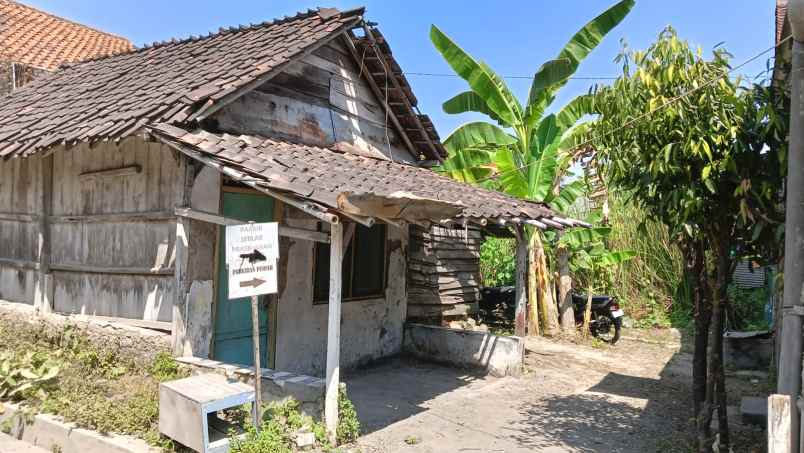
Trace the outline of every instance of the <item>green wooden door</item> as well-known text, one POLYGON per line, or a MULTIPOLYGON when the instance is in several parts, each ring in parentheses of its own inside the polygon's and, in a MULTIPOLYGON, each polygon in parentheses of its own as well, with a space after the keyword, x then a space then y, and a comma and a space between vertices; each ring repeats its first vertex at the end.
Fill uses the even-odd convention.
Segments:
MULTIPOLYGON (((215 359, 223 362, 247 365, 253 365, 253 351, 251 309, 250 298, 228 299, 228 277, 225 260, 225 227, 220 227, 219 237, 218 280, 213 354, 215 359)), ((246 221, 265 222, 273 222, 273 198, 255 194, 222 192, 222 216, 246 221)), ((262 295, 259 306, 261 367, 266 367, 268 363, 268 319, 265 301, 262 295)))

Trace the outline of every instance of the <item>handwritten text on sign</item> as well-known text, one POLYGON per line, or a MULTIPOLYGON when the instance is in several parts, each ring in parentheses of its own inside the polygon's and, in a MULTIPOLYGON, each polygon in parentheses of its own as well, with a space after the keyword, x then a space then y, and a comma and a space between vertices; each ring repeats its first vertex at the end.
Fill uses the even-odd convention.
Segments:
POLYGON ((232 299, 273 293, 277 290, 278 233, 278 223, 251 223, 242 225, 226 226, 226 260, 228 271, 228 298, 232 299))

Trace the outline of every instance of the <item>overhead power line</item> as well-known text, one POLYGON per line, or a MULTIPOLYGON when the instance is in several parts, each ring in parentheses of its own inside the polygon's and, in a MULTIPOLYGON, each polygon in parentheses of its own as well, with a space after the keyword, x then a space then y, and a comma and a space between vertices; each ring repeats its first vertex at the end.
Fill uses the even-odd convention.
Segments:
MULTIPOLYGON (((404 75, 409 76, 443 77, 460 77, 457 74, 443 73, 415 72, 403 72, 404 75)), ((614 76, 573 76, 568 78, 570 80, 615 80, 618 78, 614 76)), ((510 79, 526 79, 531 80, 534 76, 516 75, 503 75, 499 77, 510 79)))
MULTIPOLYGON (((762 51, 722 74, 707 81, 699 86, 670 99, 653 110, 644 113, 628 121, 616 128, 605 132, 576 145, 576 148, 582 148, 587 145, 591 144, 596 140, 632 126, 633 124, 654 114, 675 103, 728 76, 788 41, 793 36, 789 36, 775 45, 762 51)), ((535 161, 485 178, 478 179, 475 183, 481 183, 489 180, 496 179, 503 175, 510 174, 524 169, 538 162, 535 161)))

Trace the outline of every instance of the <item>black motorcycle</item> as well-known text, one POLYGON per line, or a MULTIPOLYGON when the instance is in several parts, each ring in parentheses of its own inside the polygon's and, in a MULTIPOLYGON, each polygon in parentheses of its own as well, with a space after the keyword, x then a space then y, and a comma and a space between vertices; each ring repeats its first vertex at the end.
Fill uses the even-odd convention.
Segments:
MULTIPOLYGON (((590 329, 590 333, 594 336, 613 345, 619 340, 622 326, 622 319, 624 313, 614 297, 606 295, 592 296, 592 303, 590 329)), ((573 293, 572 297, 575 319, 577 325, 582 327, 583 323, 585 310, 588 299, 586 295, 573 293)))

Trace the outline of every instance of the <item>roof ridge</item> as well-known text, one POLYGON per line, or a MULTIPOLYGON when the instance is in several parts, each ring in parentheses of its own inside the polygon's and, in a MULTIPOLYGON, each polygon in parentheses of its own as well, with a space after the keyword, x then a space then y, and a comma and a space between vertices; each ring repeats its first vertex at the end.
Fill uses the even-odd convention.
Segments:
POLYGON ((334 19, 361 14, 365 11, 365 7, 358 7, 343 11, 340 11, 335 8, 325 8, 319 7, 316 9, 309 9, 305 12, 301 11, 292 16, 286 16, 251 24, 245 25, 241 24, 237 26, 219 27, 218 32, 209 32, 206 34, 192 35, 182 38, 172 38, 145 44, 141 47, 135 47, 129 51, 107 55, 102 55, 76 62, 61 64, 60 69, 72 67, 86 63, 112 58, 129 55, 153 49, 205 40, 231 33, 256 30, 257 29, 281 24, 308 18, 318 14, 326 22, 334 19), (339 12, 336 14, 331 14, 331 9, 339 12), (329 11, 322 14, 322 10, 330 10, 329 11))
POLYGON ((125 41, 134 48, 137 47, 126 37, 91 26, 60 16, 54 14, 20 2, 15 0, 0 0, 12 4, 34 11, 40 14, 84 28, 111 37, 123 40, 125 41))

